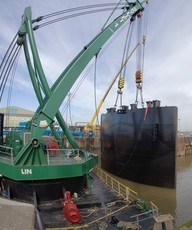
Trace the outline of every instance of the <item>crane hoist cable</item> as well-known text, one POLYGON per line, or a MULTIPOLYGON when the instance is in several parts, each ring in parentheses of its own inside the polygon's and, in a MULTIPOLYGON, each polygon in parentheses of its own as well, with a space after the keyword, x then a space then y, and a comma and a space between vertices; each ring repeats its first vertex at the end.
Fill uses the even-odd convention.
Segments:
MULTIPOLYGON (((118 5, 115 3, 106 3, 102 4, 98 4, 85 6, 72 8, 60 11, 46 15, 42 16, 40 16, 37 18, 32 20, 32 23, 38 23, 42 21, 43 20, 47 20, 49 19, 49 21, 36 25, 33 28, 33 30, 36 30, 45 26, 55 23, 60 22, 60 21, 84 15, 96 13, 108 11, 114 11, 114 6, 115 8, 115 10, 121 10, 124 5, 123 3, 118 3, 118 5), (51 20, 48 18, 52 18, 54 17, 58 17, 53 19, 51 19, 51 20), (60 16, 60 15, 64 15, 65 16, 60 16)), ((105 27, 108 21, 104 24, 105 27)), ((110 18, 112 14, 108 17, 110 18)))
POLYGON ((9 77, 9 75, 13 66, 14 66, 16 60, 19 55, 21 47, 18 46, 14 40, 13 40, 7 51, 5 56, 2 61, 0 67, 0 101, 2 98, 5 87, 6 84, 9 77))
POLYGON ((66 123, 68 119, 68 114, 69 112, 69 117, 70 125, 72 126, 73 125, 71 111, 71 102, 70 104, 71 100, 70 97, 71 99, 71 94, 69 91, 68 96, 68 101, 67 106, 68 104, 68 110, 66 112, 66 123))
MULTIPOLYGON (((6 61, 6 64, 2 64, 5 66, 1 69, 1 81, 0 94, 0 98, 2 99, 4 91, 5 91, 5 86, 7 85, 7 95, 8 93, 7 100, 7 108, 6 110, 7 118, 5 121, 7 128, 9 125, 9 111, 11 99, 12 91, 14 80, 16 70, 20 53, 21 49, 17 47, 16 47, 15 51, 10 55, 9 56, 6 61), (9 83, 7 84, 7 83, 9 79, 9 83)), ((1 66, 2 68, 2 65, 1 66)))
MULTIPOLYGON (((70 100, 72 100, 75 95, 77 92, 79 88, 84 81, 85 79, 88 75, 90 71, 91 71, 95 64, 95 59, 89 66, 86 70, 86 71, 80 79, 77 85, 76 85, 74 90, 71 94, 70 100)), ((97 60, 99 60, 99 59, 111 45, 118 36, 124 31, 125 27, 125 26, 117 32, 113 37, 103 48, 103 49, 100 50, 99 54, 97 54, 97 60)), ((64 114, 68 108, 68 105, 69 101, 68 99, 64 106, 62 110, 62 114, 64 115, 64 114)))
MULTIPOLYGON (((136 96, 135 103, 138 104, 138 96, 140 92, 140 94, 142 107, 144 107, 143 94, 143 79, 144 61, 145 48, 146 38, 147 21, 148 15, 148 7, 147 7, 145 12, 145 16, 143 21, 142 11, 141 13, 137 15, 138 23, 138 41, 142 36, 143 41, 142 42, 142 46, 140 46, 137 50, 137 54, 136 71, 135 75, 136 89, 136 96)), ((148 5, 148 1, 146 2, 147 4, 145 5, 148 5)))
MULTIPOLYGON (((116 9, 120 10, 124 4, 119 2, 118 4, 114 3, 98 4, 86 6, 71 8, 73 9, 68 9, 57 12, 47 15, 38 17, 38 18, 32 20, 32 23, 38 23, 44 20, 54 17, 64 14, 69 14, 63 17, 53 19, 52 21, 46 22, 43 24, 37 25, 33 27, 33 30, 35 30, 48 25, 62 20, 71 18, 87 14, 95 13, 99 12, 112 10, 113 12, 110 14, 112 15, 116 9), (94 9, 92 10, 89 9, 94 9)), ((13 52, 14 49, 15 51, 15 56, 17 56, 17 54, 15 48, 16 42, 17 34, 16 34, 4 58, 1 63, 0 67, 0 71, 4 69, 4 63, 8 61, 13 52)), ((10 68, 7 67, 6 73, 0 81, 3 83, 1 83, 0 96, 1 94, 0 99, 1 100, 5 86, 7 81, 6 77, 9 73, 12 65, 10 60, 9 62, 9 66, 10 68)), ((0 72, 0 76, 2 76, 1 72, 0 72)), ((16 49, 18 49, 17 45, 16 49)), ((21 47, 20 45, 19 48, 21 47)))
POLYGON ((142 42, 143 46, 143 50, 142 65, 142 71, 144 71, 144 62, 145 50, 146 38, 147 30, 148 16, 148 10, 149 12, 148 7, 149 9, 148 5, 149 1, 147 1, 146 8, 144 16, 144 20, 143 31, 143 40, 142 42))
POLYGON ((0 64, 0 101, 2 100, 4 92, 5 91, 8 80, 9 80, 9 84, 7 88, 8 89, 7 106, 6 115, 7 113, 7 118, 5 122, 6 122, 6 126, 9 126, 9 110, 11 98, 12 90, 16 68, 18 62, 19 54, 20 56, 21 47, 17 45, 16 40, 16 39, 17 34, 13 39, 10 45, 7 50, 5 55, 2 60, 0 64))
POLYGON ((134 48, 126 59, 116 75, 113 79, 111 83, 106 91, 99 104, 93 116, 92 117, 92 118, 85 128, 86 129, 91 129, 93 127, 93 123, 94 123, 96 117, 97 117, 100 110, 106 98, 112 87, 116 81, 119 76, 119 75, 122 71, 123 67, 124 68, 128 61, 136 50, 137 48, 140 44, 140 42, 138 42, 134 48))
MULTIPOLYGON (((86 70, 85 74, 82 77, 79 81, 74 90, 72 94, 71 99, 72 99, 85 79, 94 66, 95 64, 95 59, 89 66, 86 70)), ((123 32, 124 28, 123 26, 122 29, 118 30, 120 31, 116 33, 110 41, 106 44, 102 50, 100 50, 99 54, 97 56, 97 60, 99 60, 99 59, 111 45, 118 36, 123 32)), ((62 111, 62 115, 65 112, 68 106, 66 103, 62 111)))
POLYGON ((104 29, 110 19, 115 11, 118 7, 120 4, 122 0, 119 0, 119 1, 114 8, 106 21, 103 27, 101 28, 104 29))
POLYGON ((96 86, 97 72, 97 60, 98 52, 95 56, 95 60, 94 73, 94 95, 95 109, 97 115, 96 116, 97 120, 96 118, 96 125, 99 125, 98 113, 97 109, 97 105, 96 90, 96 86))
MULTIPOLYGON (((71 101, 77 92, 79 88, 84 81, 86 77, 87 77, 89 73, 95 65, 95 59, 89 66, 86 71, 81 78, 76 86, 74 90, 71 94, 70 99, 68 99, 64 106, 62 110, 62 114, 64 117, 64 115, 68 108, 68 105, 71 101)), ((116 38, 122 33, 124 28, 123 28, 118 32, 114 36, 104 47, 97 55, 97 60, 99 60, 105 52, 111 45, 116 38)), ((87 126, 90 127, 92 127, 96 117, 95 114, 98 116, 96 110, 93 116, 94 118, 94 120, 92 117, 91 121, 90 121, 87 126), (93 120, 93 122, 92 123, 92 118, 93 120)), ((99 108, 98 113, 100 109, 101 108, 99 108)), ((123 66, 124 68, 124 65, 123 66)))
MULTIPOLYGON (((17 56, 16 60, 14 62, 13 68, 11 72, 11 78, 9 80, 9 87, 8 91, 7 104, 7 109, 6 114, 7 112, 6 126, 9 127, 9 110, 11 102, 12 88, 13 90, 14 79, 16 71, 19 58, 20 52, 17 56)), ((21 50, 22 49, 19 49, 19 53, 21 50)))
MULTIPOLYGON (((136 71, 135 75, 136 89, 136 98, 135 103, 138 104, 138 95, 140 92, 141 100, 142 108, 144 105, 142 95, 142 88, 143 78, 142 61, 142 55, 143 49, 142 51, 142 46, 139 46, 136 52, 137 59, 136 62, 136 71)), ((142 13, 138 15, 137 16, 137 22, 138 20, 137 27, 138 25, 137 29, 138 35, 137 33, 138 39, 139 40, 142 36, 142 13)))
MULTIPOLYGON (((127 58, 128 56, 130 46, 132 35, 134 22, 134 18, 133 17, 130 21, 130 23, 127 31, 125 43, 123 53, 121 65, 122 68, 123 64, 127 58)), ((126 65, 124 65, 124 66, 121 70, 119 74, 119 76, 118 87, 116 100, 114 106, 117 107, 117 103, 119 98, 120 98, 120 106, 122 106, 122 95, 123 91, 122 90, 124 87, 125 81, 126 65)))

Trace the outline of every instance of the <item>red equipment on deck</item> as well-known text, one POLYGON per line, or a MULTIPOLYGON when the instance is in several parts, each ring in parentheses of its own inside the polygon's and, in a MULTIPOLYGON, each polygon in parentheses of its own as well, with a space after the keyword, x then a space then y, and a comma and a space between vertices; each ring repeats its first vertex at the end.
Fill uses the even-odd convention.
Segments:
POLYGON ((59 145, 57 142, 49 142, 48 144, 48 148, 50 152, 50 155, 56 155, 60 154, 59 145))
POLYGON ((73 223, 77 223, 81 222, 81 217, 76 205, 75 205, 71 199, 71 195, 70 191, 66 191, 65 194, 65 198, 63 204, 64 207, 63 208, 64 215, 68 222, 73 223))

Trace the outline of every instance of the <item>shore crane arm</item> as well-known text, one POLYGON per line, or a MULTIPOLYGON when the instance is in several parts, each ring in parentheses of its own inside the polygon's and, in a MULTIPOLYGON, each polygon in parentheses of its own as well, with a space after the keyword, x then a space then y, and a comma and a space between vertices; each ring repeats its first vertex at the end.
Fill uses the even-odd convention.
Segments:
MULTIPOLYGON (((101 48, 107 41, 127 20, 133 16, 137 15, 138 12, 144 10, 143 5, 146 1, 141 2, 137 1, 134 3, 126 3, 124 8, 124 12, 106 27, 87 45, 83 48, 80 52, 65 69, 61 74, 42 100, 41 105, 36 112, 32 122, 31 132, 31 136, 30 140, 26 143, 18 154, 15 158, 15 164, 24 165, 28 164, 34 161, 34 154, 37 154, 36 159, 36 164, 46 164, 46 157, 43 152, 42 141, 42 137, 45 130, 49 126, 54 122, 54 118, 57 113, 59 108, 76 80, 92 58, 98 53, 101 48)), ((26 35, 28 35, 31 42, 34 38, 33 37, 31 14, 31 8, 27 7, 24 12, 23 21, 18 34, 18 44, 26 46, 26 35)), ((37 65, 37 71, 39 66, 41 66, 37 51, 32 46, 32 53, 35 67, 37 65)), ((47 91, 46 82, 42 82, 44 88, 47 91)), ((41 71, 39 71, 40 78, 42 74, 41 71)))
POLYGON ((94 113, 90 121, 85 127, 84 131, 86 131, 86 132, 90 129, 92 130, 93 129, 93 125, 95 120, 99 113, 105 100, 111 89, 114 84, 119 76, 119 74, 120 74, 122 70, 125 66, 132 55, 140 44, 140 42, 138 42, 130 54, 124 62, 122 66, 120 68, 118 72, 113 79, 111 83, 107 89, 99 104, 94 113))

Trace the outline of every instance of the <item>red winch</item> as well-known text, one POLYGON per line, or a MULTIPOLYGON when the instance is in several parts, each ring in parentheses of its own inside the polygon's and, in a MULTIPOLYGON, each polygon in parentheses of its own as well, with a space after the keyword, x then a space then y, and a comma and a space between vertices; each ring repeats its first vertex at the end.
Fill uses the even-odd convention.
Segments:
POLYGON ((49 142, 48 145, 48 149, 50 153, 50 155, 56 155, 60 154, 59 145, 57 142, 49 142))
POLYGON ((65 194, 65 196, 63 204, 63 209, 64 215, 68 222, 73 223, 77 223, 81 222, 81 217, 76 205, 75 205, 71 199, 71 195, 70 191, 66 191, 65 194))

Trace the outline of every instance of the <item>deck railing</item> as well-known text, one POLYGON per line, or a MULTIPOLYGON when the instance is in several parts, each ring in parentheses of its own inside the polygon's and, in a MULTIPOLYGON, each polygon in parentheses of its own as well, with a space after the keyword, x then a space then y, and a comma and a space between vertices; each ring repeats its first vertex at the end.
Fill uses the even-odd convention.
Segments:
POLYGON ((139 230, 140 226, 140 223, 149 219, 153 218, 155 215, 156 217, 160 214, 158 214, 158 210, 157 206, 155 206, 152 202, 151 204, 153 208, 150 210, 133 216, 130 216, 131 219, 133 219, 132 223, 135 223, 139 230))
MULTIPOLYGON (((48 165, 55 165, 55 164, 59 165, 64 163, 69 164, 73 161, 74 163, 75 161, 77 165, 79 163, 86 162, 89 158, 89 153, 83 151, 81 153, 79 149, 47 149, 46 152, 46 156, 48 165)), ((9 165, 14 165, 14 157, 13 148, 5 146, 0 145, 0 161, 6 163, 11 164, 9 165)))
POLYGON ((78 162, 76 163, 84 161, 89 158, 88 153, 84 152, 84 151, 80 153, 80 149, 47 149, 46 151, 47 155, 47 159, 48 165, 60 164, 64 164, 63 163, 64 160, 67 165, 67 161, 69 163, 71 163, 72 160, 78 162))
MULTIPOLYGON (((139 200, 138 195, 138 193, 131 189, 126 186, 115 179, 107 173, 98 167, 95 167, 93 170, 94 173, 108 186, 116 192, 123 198, 131 203, 131 202, 139 200)), ((139 222, 152 218, 154 216, 159 216, 158 209, 158 207, 152 202, 150 202, 150 207, 149 211, 146 211, 142 213, 131 217, 131 218, 135 218, 135 222, 139 227, 139 222)))
POLYGON ((94 173, 107 185, 116 192, 123 198, 126 200, 131 202, 137 200, 138 198, 138 193, 124 185, 115 179, 107 173, 101 169, 97 167, 96 166, 93 170, 94 173))

